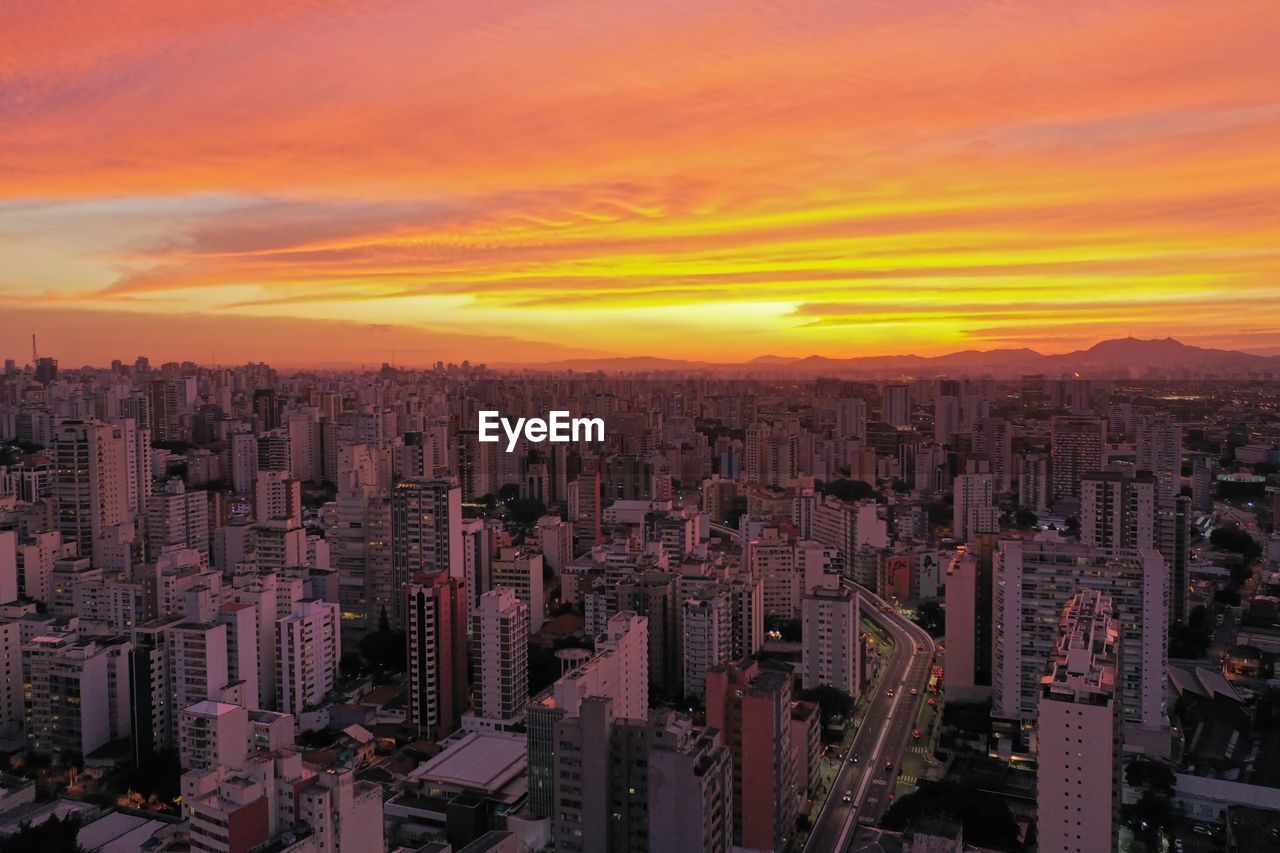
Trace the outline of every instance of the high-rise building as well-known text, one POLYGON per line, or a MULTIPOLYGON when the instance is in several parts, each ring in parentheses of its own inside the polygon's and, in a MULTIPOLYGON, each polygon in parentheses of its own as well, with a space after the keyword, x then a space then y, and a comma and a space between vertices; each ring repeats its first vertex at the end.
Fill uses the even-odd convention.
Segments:
POLYGON ((651 718, 638 720, 615 716, 611 697, 591 697, 583 701, 579 714, 560 719, 555 725, 557 781, 553 822, 556 850, 568 853, 607 853, 624 850, 712 851, 727 853, 731 850, 731 772, 729 756, 715 729, 698 731, 689 720, 668 711, 655 712, 651 718))
POLYGON ((528 660, 529 608, 510 588, 498 588, 485 593, 470 614, 471 628, 472 692, 474 716, 483 720, 504 723, 512 721, 523 715, 524 706, 528 699, 528 660))
POLYGON ((882 419, 891 426, 898 429, 908 429, 911 425, 910 415, 911 409, 910 386, 903 384, 892 384, 885 386, 882 401, 882 419))
POLYGON ((126 637, 93 637, 55 630, 34 637, 22 646, 23 691, 25 698, 24 732, 28 751, 56 760, 80 760, 112 740, 129 736, 131 719, 128 662, 132 644, 126 637))
POLYGON ((64 543, 74 543, 80 555, 101 561, 101 549, 110 528, 128 522, 128 481, 127 452, 121 426, 92 421, 65 421, 55 431, 52 450, 55 466, 54 495, 57 512, 57 526, 64 543))
POLYGON ((996 503, 994 474, 986 473, 971 473, 957 476, 954 481, 953 514, 953 535, 958 542, 967 543, 977 534, 999 532, 1000 511, 996 503))
POLYGON ((253 499, 254 518, 260 522, 294 520, 300 525, 302 521, 301 483, 286 471, 274 470, 259 470, 254 480, 253 499))
POLYGON ((836 412, 836 437, 843 439, 855 439, 862 440, 866 438, 867 406, 865 401, 859 398, 842 398, 837 401, 836 412))
POLYGON ((683 654, 682 605, 679 576, 673 573, 661 572, 644 572, 625 578, 615 586, 618 611, 630 611, 645 618, 648 632, 647 646, 649 679, 664 694, 675 696, 683 690, 683 654))
POLYGON ((798 782, 794 740, 791 736, 791 678, 789 673, 761 669, 757 662, 744 660, 736 663, 713 668, 707 672, 706 705, 707 725, 720 731, 732 755, 733 771, 733 842, 737 846, 759 850, 782 851, 793 833, 797 814, 798 782))
POLYGON ((732 602, 727 590, 717 584, 699 590, 682 603, 683 643, 683 688, 685 696, 698 696, 704 694, 707 670, 730 662, 733 646, 733 625, 732 602))
POLYGON ((393 627, 400 628, 405 625, 404 596, 397 594, 419 572, 441 572, 453 577, 461 577, 463 573, 461 492, 453 480, 415 479, 397 482, 393 488, 391 505, 392 583, 394 608, 391 615, 393 627))
POLYGON ((443 571, 432 573, 418 573, 404 588, 407 649, 407 670, 409 693, 409 722, 420 735, 433 739, 439 739, 457 727, 468 700, 467 677, 467 647, 465 591, 462 582, 443 571))
POLYGON ((181 709, 179 716, 179 741, 178 746, 181 766, 184 771, 222 766, 232 768, 242 766, 250 748, 250 727, 248 710, 236 704, 205 700, 181 709))
POLYGON ((1080 481, 1087 474, 1102 470, 1106 463, 1106 422, 1099 418, 1076 416, 1055 416, 1051 422, 1051 467, 1052 483, 1051 500, 1080 497, 1080 481))
POLYGON ((802 683, 805 690, 825 685, 856 696, 861 693, 861 648, 858 596, 852 589, 842 586, 831 589, 815 588, 806 594, 803 601, 802 634, 802 683))
POLYGON ((587 661, 565 673, 552 687, 533 699, 526 711, 526 727, 528 742, 529 793, 531 811, 537 817, 552 816, 555 785, 555 723, 567 716, 577 715, 584 700, 590 696, 607 697, 613 700, 613 713, 620 718, 643 720, 649 716, 649 632, 646 618, 625 610, 608 619, 606 631, 596 638, 595 653, 587 661))
POLYGON ((1120 811, 1122 733, 1117 681, 1124 669, 1119 665, 1120 627, 1110 599, 1098 590, 1084 590, 1073 596, 1063 608, 1057 643, 1039 685, 1038 707, 1037 838, 1042 849, 1074 853, 1113 850, 1117 848, 1120 811))
POLYGON ((276 622, 276 669, 277 711, 297 716, 304 710, 320 704, 336 683, 341 652, 339 605, 335 602, 310 600, 301 602, 294 613, 276 622))
POLYGON ((510 588, 528 608, 528 628, 532 634, 540 631, 545 620, 545 602, 543 568, 543 555, 531 547, 499 547, 491 562, 490 581, 492 588, 510 588))
POLYGON ((1081 590, 1097 590, 1110 597, 1121 625, 1121 672, 1117 679, 1124 721, 1143 731, 1158 748, 1168 749, 1167 678, 1168 652, 1167 613, 1169 608, 1167 566, 1158 551, 1142 549, 1131 556, 1119 556, 1043 534, 1032 540, 1002 540, 994 561, 993 718, 1005 720, 1033 721, 1037 710, 1040 677, 1051 656, 1056 638, 1042 626, 1053 623, 1071 597, 1081 590))
POLYGON ((169 479, 161 490, 152 494, 146 502, 147 545, 149 554, 153 559, 166 548, 176 546, 193 549, 206 555, 210 552, 210 527, 208 494, 203 491, 187 492, 182 480, 176 477, 169 479))
POLYGON ((1111 553, 1135 552, 1139 549, 1154 549, 1157 545, 1156 520, 1156 502, 1157 481, 1149 471, 1099 471, 1087 474, 1081 478, 1080 540, 1082 544, 1111 553))
POLYGON ((1038 515, 1047 513, 1051 498, 1052 484, 1049 473, 1049 457, 1043 453, 1023 454, 1018 457, 1018 505, 1038 515))

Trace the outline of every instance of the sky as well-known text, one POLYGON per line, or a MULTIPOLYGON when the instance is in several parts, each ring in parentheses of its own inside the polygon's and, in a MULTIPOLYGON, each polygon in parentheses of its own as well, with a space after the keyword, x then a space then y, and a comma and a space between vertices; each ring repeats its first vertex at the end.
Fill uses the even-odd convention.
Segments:
POLYGON ((427 364, 438 359, 509 363, 601 355, 650 355, 729 362, 770 355, 841 357, 1019 347, 1062 353, 1114 337, 1175 337, 1188 344, 1280 353, 1280 6, 1273 0, 1136 0, 1053 2, 934 0, 540 0, 394 0, 164 1, 6 0, 0 35, 0 356, 27 360, 33 333, 42 352, 69 366, 137 356, 222 362, 427 364))

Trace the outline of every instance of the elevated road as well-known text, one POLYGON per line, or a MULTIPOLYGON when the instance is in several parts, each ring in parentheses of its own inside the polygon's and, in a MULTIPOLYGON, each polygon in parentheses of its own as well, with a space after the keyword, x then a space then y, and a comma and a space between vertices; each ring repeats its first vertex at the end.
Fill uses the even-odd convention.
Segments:
POLYGON ((893 653, 887 663, 863 721, 856 733, 848 755, 858 757, 856 762, 844 759, 826 802, 815 821, 804 849, 809 853, 845 850, 857 822, 875 823, 880 820, 891 804, 890 798, 921 706, 924 701, 934 654, 934 641, 921 627, 895 611, 885 612, 889 605, 873 593, 855 584, 845 582, 860 593, 861 615, 881 628, 893 644, 893 653), (844 801, 847 792, 851 801, 844 801))

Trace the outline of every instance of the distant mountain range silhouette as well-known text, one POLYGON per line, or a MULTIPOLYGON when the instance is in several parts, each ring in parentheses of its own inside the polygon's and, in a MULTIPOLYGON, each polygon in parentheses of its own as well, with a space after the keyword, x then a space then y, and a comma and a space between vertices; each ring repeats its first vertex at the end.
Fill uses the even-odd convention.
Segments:
POLYGON ((1127 338, 1102 341, 1087 349, 1049 356, 1028 348, 1007 348, 988 350, 966 350, 939 356, 906 355, 833 358, 823 356, 793 357, 763 355, 745 362, 721 363, 651 357, 611 357, 571 359, 538 365, 508 365, 512 368, 548 371, 651 373, 710 373, 721 375, 786 376, 856 376, 867 377, 969 375, 1011 376, 1042 373, 1052 377, 1075 374, 1092 377, 1139 378, 1146 376, 1236 377, 1280 375, 1280 356, 1264 356, 1239 351, 1194 347, 1171 338, 1149 339, 1127 338))

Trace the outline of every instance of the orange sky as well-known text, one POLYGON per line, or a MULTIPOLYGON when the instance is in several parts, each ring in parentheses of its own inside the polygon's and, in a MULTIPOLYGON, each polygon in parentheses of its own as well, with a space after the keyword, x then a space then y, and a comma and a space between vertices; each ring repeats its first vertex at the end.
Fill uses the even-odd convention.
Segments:
POLYGON ((1274 0, 1059 2, 665 0, 545 2, 84 2, 15 0, 0 27, 0 355, 25 359, 34 330, 44 351, 72 364, 123 357, 336 362, 527 361, 600 353, 734 360, 763 354, 848 356, 1018 346, 1061 352, 1127 334, 1262 351, 1280 348, 1280 7, 1274 0))

